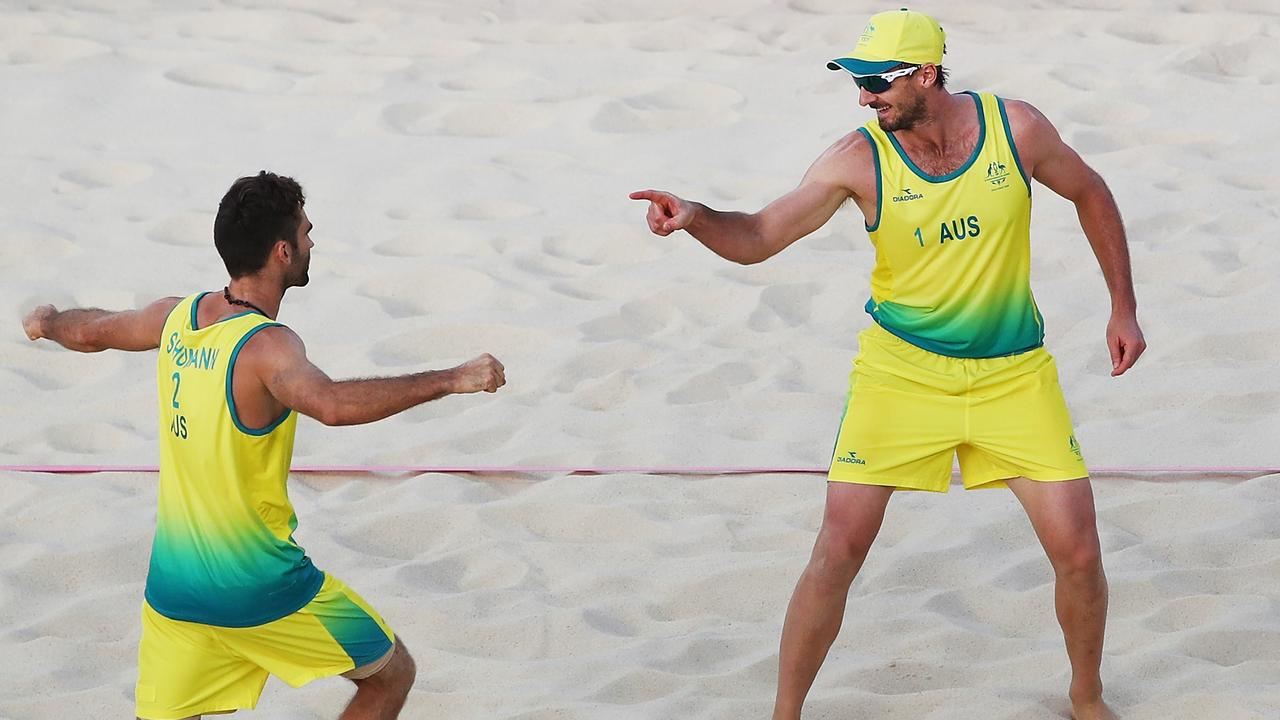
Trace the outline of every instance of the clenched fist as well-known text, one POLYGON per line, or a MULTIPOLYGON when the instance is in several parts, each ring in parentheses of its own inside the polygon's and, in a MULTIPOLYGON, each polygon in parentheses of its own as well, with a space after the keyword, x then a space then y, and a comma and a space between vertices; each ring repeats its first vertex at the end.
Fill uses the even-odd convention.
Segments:
POLYGON ((498 360, 491 355, 486 353, 452 369, 455 387, 454 392, 460 394, 466 394, 482 391, 492 393, 505 384, 505 368, 498 360))
POLYGON ((42 305, 31 311, 23 320, 23 327, 26 334, 29 339, 34 341, 45 337, 44 328, 44 321, 57 312, 56 308, 52 305, 42 305))

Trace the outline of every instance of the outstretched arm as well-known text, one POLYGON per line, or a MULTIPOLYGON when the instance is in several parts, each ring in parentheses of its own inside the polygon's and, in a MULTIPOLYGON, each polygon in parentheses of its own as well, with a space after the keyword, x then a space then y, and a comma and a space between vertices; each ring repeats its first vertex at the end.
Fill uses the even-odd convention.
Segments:
POLYGON ((647 218, 651 231, 661 236, 683 229, 721 257, 742 264, 754 264, 770 258, 826 223, 845 200, 860 195, 859 174, 874 173, 870 148, 861 133, 852 133, 836 143, 814 162, 796 188, 755 213, 722 212, 660 190, 644 190, 631 193, 630 199, 650 201, 647 218))
POLYGON ((293 331, 282 326, 258 332, 246 345, 238 362, 238 368, 247 367, 275 399, 287 407, 314 418, 327 425, 348 425, 368 423, 383 419, 423 403, 449 395, 483 391, 492 393, 505 384, 505 370, 500 362, 487 353, 455 368, 391 377, 335 381, 308 360, 303 342, 293 331))
POLYGON ((30 312, 23 320, 24 330, 30 340, 49 339, 67 348, 81 352, 98 352, 108 349, 139 351, 157 349, 164 324, 169 314, 182 298, 168 297, 156 301, 141 309, 114 312, 95 308, 81 308, 59 311, 53 305, 43 305, 30 312))
POLYGON ((1135 363, 1147 346, 1136 317, 1136 303, 1128 247, 1122 220, 1114 198, 1100 175, 1085 163, 1075 151, 1065 143, 1049 120, 1031 105, 1020 101, 1006 101, 1009 119, 1025 169, 1037 180, 1075 205, 1081 226, 1098 261, 1110 294, 1112 310, 1107 329, 1107 342, 1113 366, 1112 376, 1121 375, 1135 363))

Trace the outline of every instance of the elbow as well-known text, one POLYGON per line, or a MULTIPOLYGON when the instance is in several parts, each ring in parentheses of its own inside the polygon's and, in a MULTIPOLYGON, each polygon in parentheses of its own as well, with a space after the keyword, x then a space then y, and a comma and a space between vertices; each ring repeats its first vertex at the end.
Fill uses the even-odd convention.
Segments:
POLYGON ((338 404, 330 400, 320 401, 310 414, 313 418, 324 425, 332 427, 350 424, 346 419, 344 414, 338 404))

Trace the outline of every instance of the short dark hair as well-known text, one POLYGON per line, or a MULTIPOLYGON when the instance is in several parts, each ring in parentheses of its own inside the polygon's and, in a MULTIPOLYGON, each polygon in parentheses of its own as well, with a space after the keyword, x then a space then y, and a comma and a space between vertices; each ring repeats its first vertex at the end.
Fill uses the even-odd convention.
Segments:
POLYGON ((235 181, 220 202, 214 225, 214 239, 216 248, 232 278, 238 278, 255 272, 264 267, 275 242, 284 239, 294 246, 305 198, 302 188, 294 179, 261 170, 256 176, 242 177, 235 181))
POLYGON ((937 87, 945 89, 946 87, 949 76, 949 71, 942 64, 937 66, 937 81, 936 83, 937 87))

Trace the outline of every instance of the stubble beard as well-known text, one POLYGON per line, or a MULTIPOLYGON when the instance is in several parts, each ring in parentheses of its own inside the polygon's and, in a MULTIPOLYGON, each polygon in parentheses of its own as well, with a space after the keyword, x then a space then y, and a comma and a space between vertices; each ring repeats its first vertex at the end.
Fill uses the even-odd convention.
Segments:
POLYGON ((880 128, 887 132, 910 130, 924 122, 928 116, 926 104, 924 97, 917 97, 913 100, 898 105, 898 113, 896 118, 880 121, 880 128))

